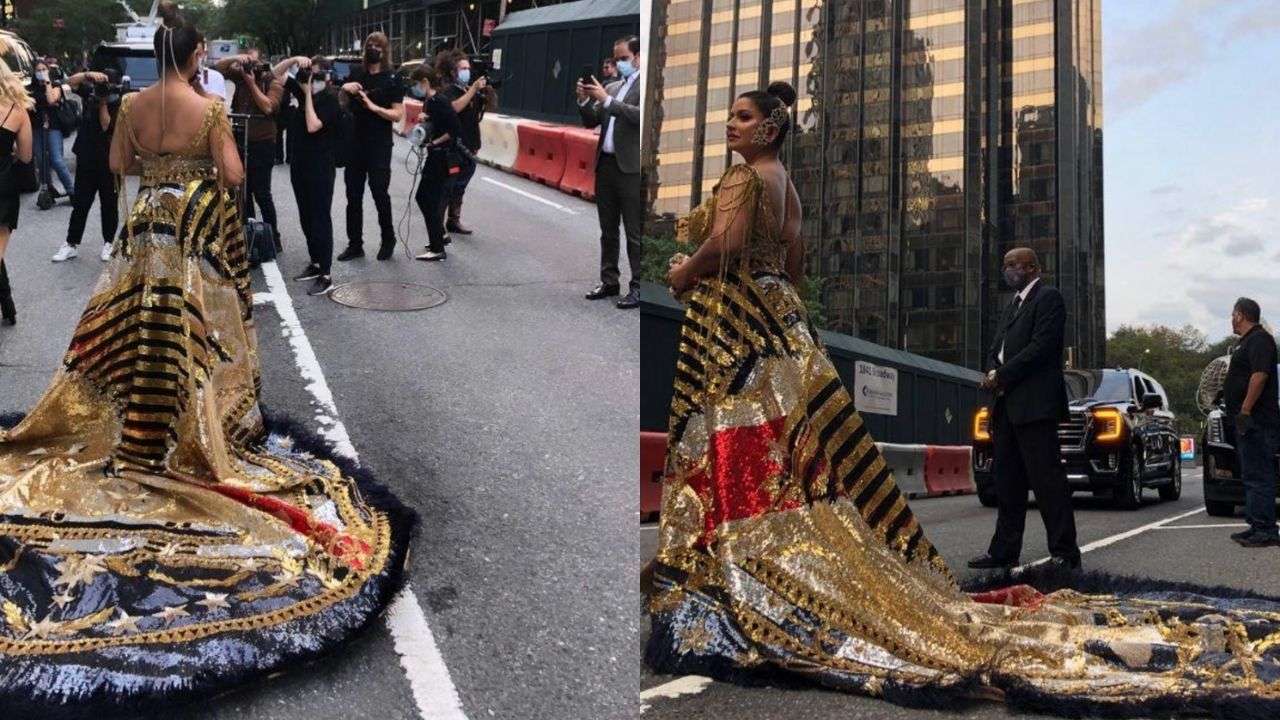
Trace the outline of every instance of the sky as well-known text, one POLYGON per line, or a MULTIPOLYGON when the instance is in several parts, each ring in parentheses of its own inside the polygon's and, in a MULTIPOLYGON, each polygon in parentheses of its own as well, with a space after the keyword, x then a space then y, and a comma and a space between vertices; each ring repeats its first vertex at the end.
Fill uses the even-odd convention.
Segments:
POLYGON ((1107 331, 1123 325, 1193 325, 1214 341, 1230 333, 1230 307, 1239 295, 1251 296, 1261 304, 1264 320, 1277 327, 1280 311, 1280 0, 1103 0, 1104 187, 1107 331))

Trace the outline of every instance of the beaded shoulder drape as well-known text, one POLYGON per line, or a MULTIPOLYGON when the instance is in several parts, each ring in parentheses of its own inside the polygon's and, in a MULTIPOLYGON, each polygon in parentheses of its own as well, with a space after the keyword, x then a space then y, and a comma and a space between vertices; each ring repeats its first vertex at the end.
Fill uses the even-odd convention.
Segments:
POLYGON ((681 238, 695 245, 710 241, 741 250, 726 260, 719 276, 704 278, 684 299, 687 308, 678 348, 658 546, 648 603, 653 626, 645 658, 657 671, 744 680, 778 674, 806 677, 820 684, 912 704, 945 706, 964 698, 996 698, 1054 713, 1213 713, 1274 718, 1280 709, 1280 603, 1167 591, 1088 594, 1067 589, 1043 594, 1025 584, 972 595, 961 591, 899 489, 811 325, 797 288, 779 271, 783 248, 760 176, 746 165, 730 168, 711 199, 678 225, 681 238), (717 237, 714 228, 732 228, 738 237, 717 237))
MULTIPOLYGON (((208 148, 210 135, 231 132, 220 103, 212 103, 197 137, 182 152, 160 155, 140 149, 142 176, 138 195, 51 385, 24 418, 0 438, 0 705, 49 716, 97 707, 118 709, 209 693, 329 649, 380 613, 400 579, 411 516, 394 499, 362 486, 326 459, 321 445, 270 431, 258 404, 260 381, 244 235, 232 193, 220 185, 208 148)), ((131 96, 126 97, 117 122, 119 130, 133 134, 131 96)))

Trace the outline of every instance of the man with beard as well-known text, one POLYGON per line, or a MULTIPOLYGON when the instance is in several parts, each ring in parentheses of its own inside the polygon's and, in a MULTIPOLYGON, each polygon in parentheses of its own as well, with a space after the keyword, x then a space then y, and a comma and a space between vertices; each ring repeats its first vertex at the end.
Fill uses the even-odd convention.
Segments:
POLYGON ((403 117, 403 90, 393 74, 388 39, 381 31, 369 34, 363 46, 363 67, 354 71, 342 88, 353 116, 353 134, 350 144, 354 151, 350 153, 344 172, 346 191, 346 226, 348 245, 338 257, 339 262, 363 257, 363 199, 366 180, 373 197, 381 233, 381 243, 377 256, 379 260, 390 260, 393 256, 396 241, 389 190, 392 149, 392 125, 403 117))

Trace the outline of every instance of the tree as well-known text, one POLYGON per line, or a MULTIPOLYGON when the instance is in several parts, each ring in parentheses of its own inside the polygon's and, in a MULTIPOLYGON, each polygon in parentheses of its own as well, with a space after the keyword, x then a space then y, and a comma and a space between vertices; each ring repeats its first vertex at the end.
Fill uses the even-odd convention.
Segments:
POLYGON ((1140 369, 1157 379, 1165 389, 1177 419, 1178 431, 1183 434, 1196 434, 1202 416, 1196 403, 1196 394, 1201 374, 1211 360, 1225 354, 1227 349, 1234 341, 1233 335, 1212 344, 1208 343, 1204 334, 1188 324, 1177 330, 1165 326, 1124 326, 1117 329, 1107 341, 1106 356, 1115 367, 1140 369))
POLYGON ((128 20, 123 8, 113 0, 41 0, 31 12, 17 21, 17 31, 38 55, 51 55, 66 61, 76 61, 90 54, 97 44, 115 37, 114 23, 128 20))
POLYGON ((347 15, 357 11, 363 6, 360 0, 226 0, 221 10, 222 30, 228 35, 245 35, 255 38, 262 50, 269 55, 288 54, 314 54, 323 48, 329 29, 347 15))

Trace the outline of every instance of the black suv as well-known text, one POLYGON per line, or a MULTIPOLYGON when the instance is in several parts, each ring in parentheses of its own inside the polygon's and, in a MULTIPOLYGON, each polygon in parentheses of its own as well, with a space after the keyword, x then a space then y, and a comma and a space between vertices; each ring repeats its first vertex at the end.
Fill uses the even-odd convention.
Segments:
MULTIPOLYGON (((1221 381, 1225 371, 1226 357, 1217 361, 1223 363, 1215 388, 1209 394, 1213 398, 1210 405, 1201 407, 1208 410, 1201 439, 1204 502, 1207 514, 1220 517, 1228 517, 1234 515, 1236 507, 1244 505, 1244 494, 1235 444, 1235 429, 1233 423, 1228 421, 1221 397, 1221 381)), ((1201 393, 1205 392, 1203 379, 1201 393)), ((1276 491, 1280 497, 1280 487, 1276 491)))
MULTIPOLYGON (((1181 449, 1167 395, 1161 385, 1151 376, 1133 369, 1065 370, 1070 419, 1060 424, 1058 430, 1061 458, 1071 490, 1091 491, 1095 496, 1110 495, 1121 509, 1134 509, 1140 506, 1144 487, 1156 487, 1161 500, 1177 500, 1181 494, 1181 449)), ((975 413, 973 452, 975 479, 980 502, 990 508, 997 504, 992 467, 993 446, 989 430, 989 408, 983 407, 975 413)))

